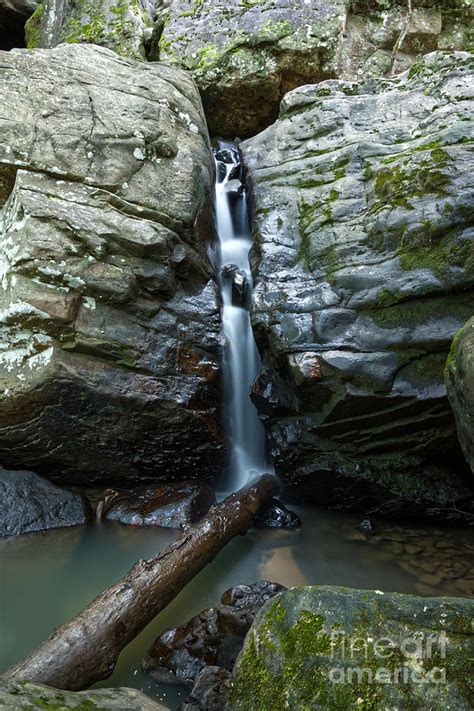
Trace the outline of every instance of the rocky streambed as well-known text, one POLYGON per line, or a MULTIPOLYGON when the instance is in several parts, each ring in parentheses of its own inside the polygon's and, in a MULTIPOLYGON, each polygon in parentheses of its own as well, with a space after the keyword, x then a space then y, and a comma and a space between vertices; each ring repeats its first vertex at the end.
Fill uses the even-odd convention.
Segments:
MULTIPOLYGON (((140 666, 146 651, 177 641, 189 651, 197 613, 198 642, 208 662, 186 711, 311 705, 410 704, 420 708, 471 708, 474 701, 462 674, 472 643, 472 563, 474 415, 472 117, 472 4, 467 0, 285 1, 259 0, 99 0, 0 0, 0 438, 1 540, 5 649, 2 669, 18 659, 143 556, 155 554, 176 538, 176 526, 190 526, 211 507, 229 461, 229 434, 228 341, 222 328, 223 296, 249 310, 245 331, 261 373, 239 397, 250 397, 265 431, 275 470, 297 512, 292 516, 277 502, 254 523, 268 527, 286 521, 294 530, 257 530, 232 542, 127 650, 108 686, 135 686, 174 709, 188 696, 194 677, 184 686, 156 683, 140 666), (328 663, 328 639, 341 625, 368 637, 385 636, 390 625, 399 652, 403 632, 425 639, 427 629, 449 632, 448 683, 420 696, 418 685, 346 684, 338 687, 309 683, 328 663), (225 213, 230 235, 245 237, 245 265, 220 276, 211 137, 237 141, 227 176, 240 216, 225 213), (228 587, 264 580, 296 589, 267 602, 248 632, 255 613, 212 612, 228 587), (216 624, 220 635, 217 647, 201 630, 216 624), (247 203, 253 241, 249 267, 247 203), (232 291, 218 291, 221 278, 233 281, 232 291), (228 676, 243 643, 232 681, 228 676), (223 703, 219 687, 231 689, 223 703)), ((55 698, 66 707, 157 708, 155 702, 127 689, 55 698)), ((0 705, 17 696, 53 704, 54 692, 14 684, 0 688, 0 705)), ((424 652, 401 665, 419 669, 424 652)))
MULTIPOLYGON (((101 685, 111 689, 124 686, 139 689, 168 708, 176 709, 189 695, 192 684, 158 682, 142 668, 142 661, 157 639, 184 624, 203 610, 216 607, 222 595, 229 587, 264 579, 277 582, 286 587, 313 585, 341 586, 403 593, 407 595, 470 597, 474 596, 474 537, 471 531, 379 522, 371 536, 358 529, 360 517, 345 513, 326 512, 309 507, 294 507, 304 524, 297 530, 257 530, 230 543, 219 555, 124 652, 112 677, 101 685)), ((4 670, 42 641, 56 627, 74 615, 102 589, 118 580, 138 558, 150 558, 176 538, 176 529, 128 526, 105 521, 99 526, 60 529, 0 541, 0 555, 2 563, 1 607, 9 613, 2 617, 3 646, 1 652, 0 671, 4 670)), ((202 649, 209 661, 214 645, 206 653, 202 635, 195 634, 193 647, 202 649)), ((230 629, 224 625, 223 639, 230 629)))

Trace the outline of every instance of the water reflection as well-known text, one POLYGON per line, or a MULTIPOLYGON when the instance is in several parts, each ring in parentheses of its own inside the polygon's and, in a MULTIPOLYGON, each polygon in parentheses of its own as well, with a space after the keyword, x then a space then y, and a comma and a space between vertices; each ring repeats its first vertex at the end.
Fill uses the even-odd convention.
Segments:
MULTIPOLYGON (((136 687, 158 698, 171 708, 176 708, 186 695, 186 689, 154 682, 140 671, 140 661, 156 636, 165 629, 183 623, 202 609, 217 604, 222 593, 232 585, 264 578, 292 586, 306 584, 332 584, 426 595, 474 596, 474 531, 379 523, 374 535, 368 537, 355 529, 360 519, 349 515, 325 512, 303 507, 294 507, 303 521, 303 529, 289 532, 270 530, 256 531, 232 541, 143 632, 122 654, 114 674, 103 686, 126 685, 136 687)), ((164 529, 142 529, 116 524, 102 524, 96 527, 65 529, 0 541, 0 624, 1 628, 0 671, 15 662, 43 640, 54 628, 74 615, 105 587, 117 581, 141 557, 150 558, 173 540, 178 533, 164 529)))

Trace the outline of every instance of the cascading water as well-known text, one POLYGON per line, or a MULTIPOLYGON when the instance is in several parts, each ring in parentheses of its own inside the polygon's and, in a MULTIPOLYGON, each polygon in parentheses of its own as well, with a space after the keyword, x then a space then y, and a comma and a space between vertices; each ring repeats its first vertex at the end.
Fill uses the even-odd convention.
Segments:
POLYGON ((214 153, 216 165, 216 208, 219 243, 218 258, 218 273, 223 305, 223 329, 226 340, 224 363, 224 403, 230 448, 230 472, 228 485, 235 491, 245 485, 254 474, 270 470, 266 459, 266 440, 265 431, 250 397, 250 388, 260 371, 260 360, 253 335, 249 313, 249 307, 253 283, 248 254, 252 244, 248 215, 246 194, 242 179, 242 168, 239 153, 235 144, 220 142, 214 153))

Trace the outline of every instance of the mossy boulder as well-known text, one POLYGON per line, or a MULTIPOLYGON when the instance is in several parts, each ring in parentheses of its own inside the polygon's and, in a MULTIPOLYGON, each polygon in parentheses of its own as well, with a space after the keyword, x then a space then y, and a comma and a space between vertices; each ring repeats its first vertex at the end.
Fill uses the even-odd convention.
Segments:
POLYGON ((427 55, 408 72, 394 79, 362 82, 328 81, 295 89, 283 98, 279 119, 264 132, 240 145, 254 196, 255 279, 252 319, 265 366, 251 393, 270 434, 277 473, 319 503, 332 507, 399 515, 424 515, 472 520, 472 493, 461 475, 468 472, 457 439, 454 419, 446 395, 443 372, 453 336, 472 315, 474 273, 472 226, 474 207, 471 185, 472 140, 471 95, 472 57, 467 53, 433 53, 427 55), (466 518, 458 512, 467 505, 466 518))
POLYGON ((466 324, 456 335, 453 341, 446 366, 445 376, 448 395, 455 417, 459 439, 464 453, 473 473, 474 473, 474 316, 466 324))
POLYGON ((468 711, 474 705, 474 685, 469 671, 474 650, 474 601, 455 598, 425 598, 408 595, 327 586, 312 586, 288 590, 267 603, 255 619, 236 664, 226 711, 259 711, 293 709, 320 709, 377 711, 382 708, 442 711, 449 709, 468 711))
POLYGON ((151 30, 155 16, 154 3, 150 0, 74 0, 48 0, 41 4, 26 25, 26 40, 28 48, 51 48, 63 42, 94 44, 106 47, 125 57, 144 60, 146 56, 147 33, 151 38, 151 30))
POLYGON ((137 690, 128 688, 98 689, 89 691, 73 692, 66 691, 24 681, 9 680, 0 682, 0 707, 5 711, 37 711, 41 709, 45 711, 66 711, 71 708, 80 711, 166 711, 166 708, 137 690))

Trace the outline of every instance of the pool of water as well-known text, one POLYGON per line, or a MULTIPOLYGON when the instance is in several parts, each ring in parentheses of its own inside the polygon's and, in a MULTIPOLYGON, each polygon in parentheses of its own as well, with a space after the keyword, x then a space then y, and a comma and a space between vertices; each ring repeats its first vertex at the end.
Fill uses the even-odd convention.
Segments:
MULTIPOLYGON (((264 579, 276 581, 288 586, 307 584, 335 584, 360 588, 430 595, 474 596, 474 531, 380 522, 374 535, 367 537, 356 529, 359 517, 294 506, 303 521, 303 529, 295 531, 254 531, 231 542, 175 599, 122 654, 112 677, 98 686, 133 686, 158 699, 171 709, 176 709, 188 693, 185 688, 155 683, 140 670, 140 662, 156 636, 165 629, 183 623, 202 609, 217 604, 222 593, 232 585, 264 579)), ((61 624, 80 610, 102 590, 122 577, 139 558, 150 558, 175 539, 177 532, 164 529, 143 529, 112 523, 58 530, 0 541, 0 673, 29 652, 61 624)))

